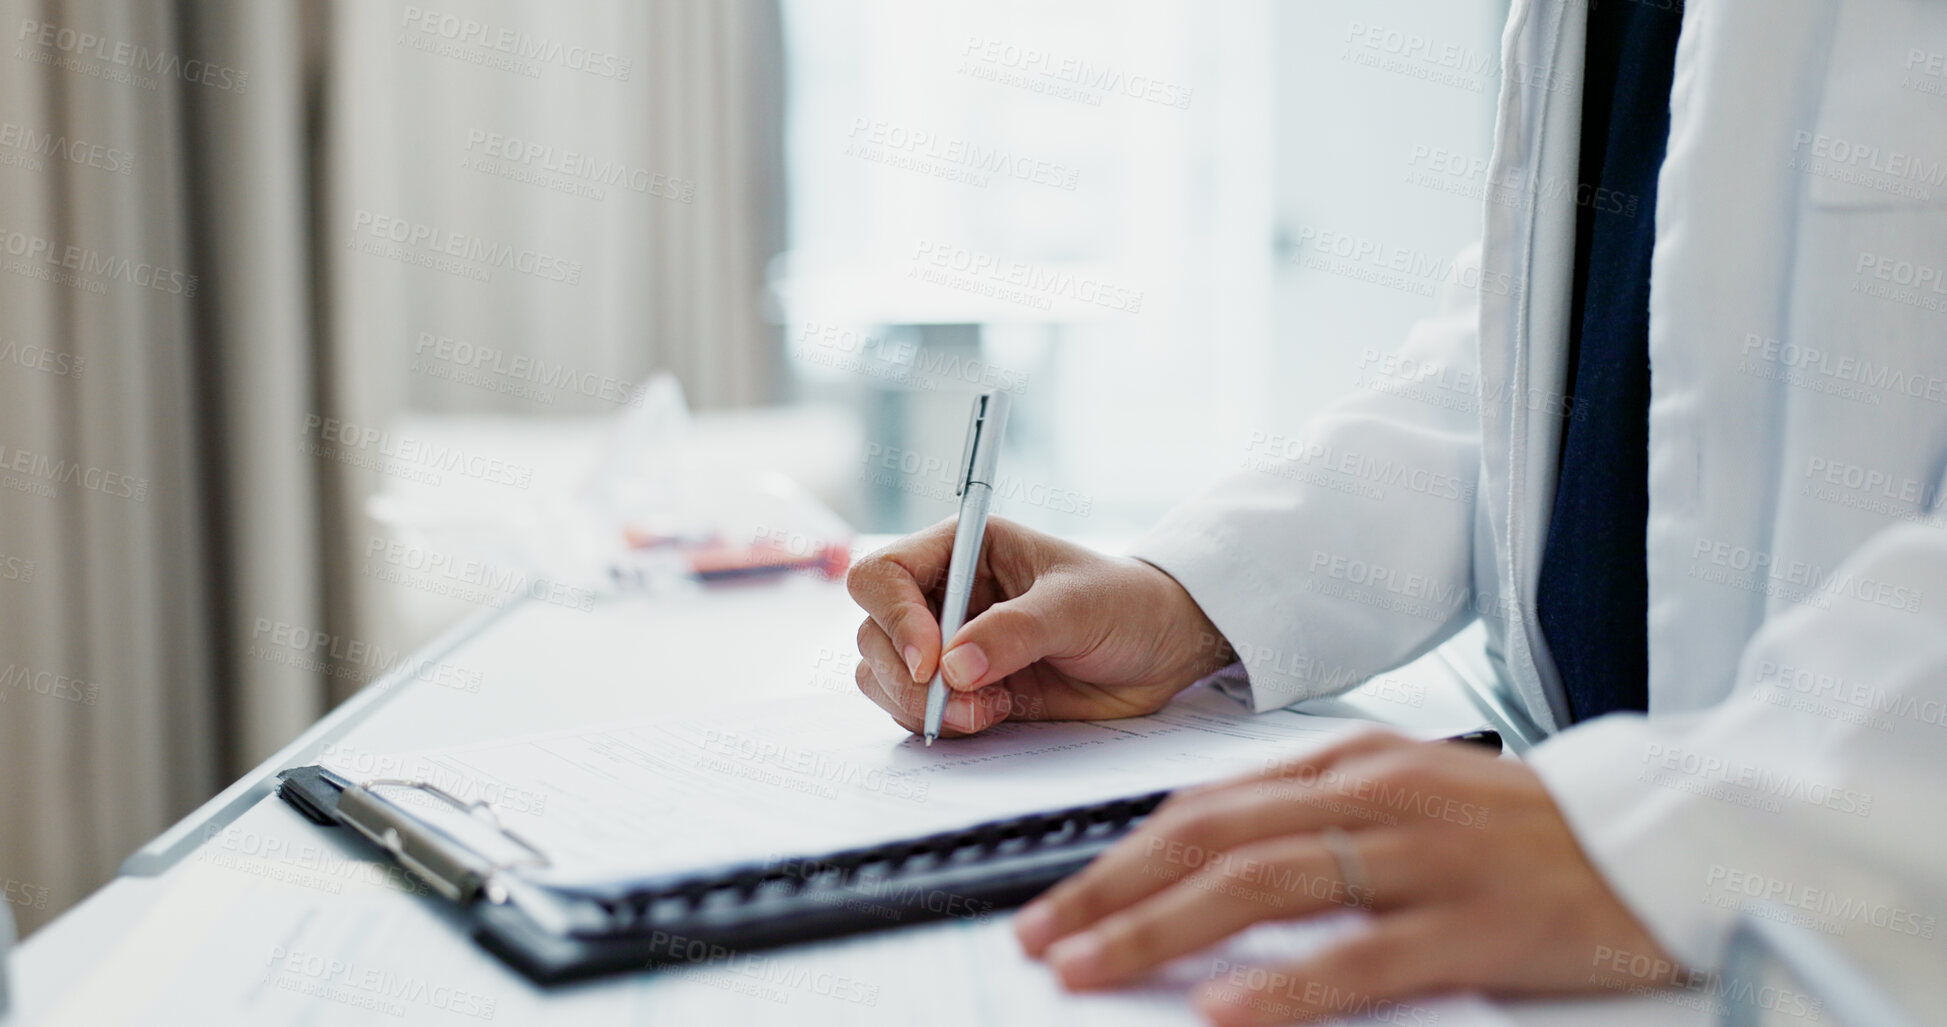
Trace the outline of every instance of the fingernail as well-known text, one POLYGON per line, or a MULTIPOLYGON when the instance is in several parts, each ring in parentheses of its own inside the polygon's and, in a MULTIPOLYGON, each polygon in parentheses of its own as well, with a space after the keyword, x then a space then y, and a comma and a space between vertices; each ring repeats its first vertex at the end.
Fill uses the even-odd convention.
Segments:
POLYGON ((971 687, 989 669, 989 662, 978 644, 968 643, 956 647, 945 654, 942 661, 943 673, 949 684, 959 688, 971 687))
POLYGON ((1103 974, 1103 945, 1099 936, 1093 932, 1085 932, 1058 941, 1048 949, 1046 960, 1066 985, 1088 984, 1100 979, 1103 974))
POLYGON ((1031 903, 1019 911, 1014 919, 1013 928, 1019 942, 1028 955, 1038 955, 1054 938, 1054 919, 1052 911, 1047 905, 1040 903, 1031 903))
POLYGON ((908 645, 903 651, 903 655, 913 681, 918 682, 921 662, 921 653, 916 646, 908 645))

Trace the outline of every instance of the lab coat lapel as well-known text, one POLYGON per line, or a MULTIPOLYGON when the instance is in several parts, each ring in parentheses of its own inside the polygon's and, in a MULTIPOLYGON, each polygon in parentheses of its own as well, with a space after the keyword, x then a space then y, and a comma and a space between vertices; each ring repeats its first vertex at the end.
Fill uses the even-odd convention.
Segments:
POLYGON ((1585 6, 1559 0, 1517 0, 1503 43, 1502 81, 1484 229, 1482 282, 1510 282, 1505 290, 1482 289, 1480 332, 1483 434, 1483 500, 1493 537, 1494 575, 1481 575, 1476 586, 1498 590, 1483 598, 1483 608, 1497 610, 1505 624, 1490 618, 1490 650, 1537 722, 1555 728, 1566 722, 1560 689, 1535 617, 1534 591, 1555 485, 1573 263, 1585 6))

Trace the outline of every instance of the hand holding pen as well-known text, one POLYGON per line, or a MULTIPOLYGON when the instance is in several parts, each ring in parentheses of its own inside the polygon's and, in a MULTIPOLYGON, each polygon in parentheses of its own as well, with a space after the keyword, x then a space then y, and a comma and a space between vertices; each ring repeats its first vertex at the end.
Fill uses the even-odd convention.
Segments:
POLYGON ((948 594, 959 519, 944 521, 863 558, 847 577, 852 596, 869 615, 857 633, 862 658, 855 676, 862 692, 915 734, 924 734, 928 686, 937 674, 944 687, 940 736, 974 734, 1006 719, 1053 720, 1109 719, 1154 712, 1181 690, 1232 658, 1221 636, 1182 587, 1161 570, 1135 559, 1105 555, 999 518, 989 518, 971 572, 963 620, 945 634, 934 611, 953 609, 948 594))
MULTIPOLYGON (((972 407, 956 493, 961 499, 939 618, 941 638, 951 640, 964 622, 986 532, 999 455, 1009 409, 1008 395, 1000 391, 977 396, 972 407)), ((943 669, 937 669, 929 684, 923 722, 925 744, 931 746, 941 733, 948 693, 943 669)))

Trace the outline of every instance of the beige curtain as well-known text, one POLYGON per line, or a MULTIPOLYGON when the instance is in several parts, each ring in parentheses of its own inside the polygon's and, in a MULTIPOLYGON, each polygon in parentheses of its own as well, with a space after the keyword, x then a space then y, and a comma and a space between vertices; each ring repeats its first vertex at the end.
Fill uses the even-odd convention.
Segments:
POLYGON ((612 411, 613 400, 559 388, 517 389, 504 380, 488 387, 440 377, 455 365, 422 346, 422 333, 497 352, 503 369, 522 356, 557 362, 578 377, 634 382, 653 370, 673 371, 696 406, 744 405, 771 398, 779 344, 760 307, 767 263, 781 246, 781 45, 775 0, 593 0, 555 4, 487 0, 466 5, 461 18, 391 3, 346 4, 335 10, 333 121, 331 252, 340 257, 338 339, 358 352, 359 370, 390 362, 403 392, 380 400, 430 411, 554 414, 612 411), (535 272, 463 258, 448 272, 410 264, 452 239, 554 262, 535 272), (377 254, 371 249, 416 229, 429 240, 377 254))
POLYGON ((127 854, 290 738, 382 667, 343 654, 388 642, 388 595, 353 569, 355 545, 374 536, 363 506, 382 474, 310 452, 322 419, 381 428, 402 410, 547 416, 611 411, 617 390, 663 368, 677 372, 697 405, 737 405, 768 398, 779 344, 759 308, 765 265, 779 246, 778 21, 774 0, 591 0, 579 4, 465 4, 489 42, 409 22, 412 4, 233 0, 0 0, 0 288, 0 882, 27 932, 108 879, 127 854), (513 392, 454 381, 413 363, 422 335, 466 342, 562 368, 542 391, 513 392), (369 231, 380 217, 487 249, 491 280, 429 268, 369 231))
POLYGON ((324 677, 291 649, 249 655, 260 622, 324 629, 317 482, 311 465, 291 458, 305 410, 315 410, 305 131, 306 74, 295 5, 234 2, 97 3, 0 0, 11 52, 0 64, 0 346, 0 553, 0 667, 0 868, 27 931, 101 883, 130 851, 314 720, 325 709, 324 677))
MULTIPOLYGON (((483 0, 463 8, 366 2, 334 6, 325 236, 332 280, 329 394, 349 425, 384 426, 397 412, 509 418, 611 415, 653 371, 674 372, 694 407, 741 406, 772 399, 783 344, 762 308, 768 262, 782 247, 782 41, 776 0, 582 0, 570 4, 483 0)), ((356 573, 343 611, 360 637, 389 652, 423 640, 424 616, 400 614, 427 602, 404 585, 356 573)), ((364 517, 363 498, 405 476, 356 467, 332 511, 335 531, 365 544, 389 535, 364 517)))

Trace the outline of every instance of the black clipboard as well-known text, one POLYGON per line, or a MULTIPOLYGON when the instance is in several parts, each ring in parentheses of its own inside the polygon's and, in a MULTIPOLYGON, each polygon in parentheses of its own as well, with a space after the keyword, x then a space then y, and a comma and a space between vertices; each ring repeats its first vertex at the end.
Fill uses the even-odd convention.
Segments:
POLYGON ((544 986, 671 965, 714 962, 748 952, 946 919, 975 919, 1019 906, 1076 871, 1134 828, 1170 795, 1164 791, 994 821, 892 843, 770 862, 726 865, 606 886, 568 888, 531 882, 521 871, 547 865, 547 855, 499 823, 487 803, 465 802, 426 782, 404 778, 353 782, 318 765, 281 772, 277 794, 319 825, 345 826, 422 879, 438 894, 461 907, 476 941, 531 980, 544 986), (504 840, 491 854, 388 796, 387 791, 407 790, 474 820, 504 840))

